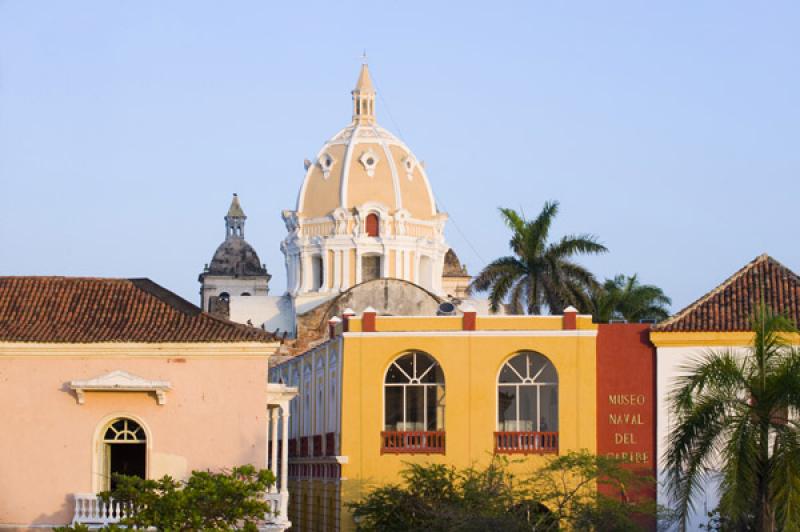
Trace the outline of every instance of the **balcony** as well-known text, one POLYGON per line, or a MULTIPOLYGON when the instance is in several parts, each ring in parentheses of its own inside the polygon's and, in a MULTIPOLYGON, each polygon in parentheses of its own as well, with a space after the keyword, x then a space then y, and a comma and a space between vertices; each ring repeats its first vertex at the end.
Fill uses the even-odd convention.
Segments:
POLYGON ((126 518, 129 514, 129 508, 127 504, 111 499, 107 503, 95 494, 91 493, 74 493, 75 505, 74 516, 71 524, 82 524, 99 527, 119 523, 121 519, 126 518))
MULTIPOLYGON (((75 501, 75 512, 71 525, 82 524, 94 529, 108 525, 117 524, 122 520, 130 515, 130 509, 127 504, 111 499, 107 503, 93 493, 75 493, 74 497, 75 501)), ((263 531, 283 531, 289 527, 290 523, 286 517, 281 515, 281 511, 287 507, 284 502, 284 498, 288 499, 288 493, 271 492, 264 495, 270 506, 270 512, 266 515, 259 529, 263 531)))
POLYGON ((381 433, 381 454, 445 454, 445 431, 387 431, 381 433))
POLYGON ((313 438, 313 456, 318 457, 323 456, 323 435, 314 435, 313 438))
POLYGON ((558 432, 494 432, 495 446, 495 453, 500 454, 558 454, 558 432))
POLYGON ((310 437, 306 436, 300 438, 300 448, 299 457, 305 457, 309 456, 309 441, 310 437))
POLYGON ((325 434, 325 456, 334 456, 336 453, 336 433, 330 432, 325 434))

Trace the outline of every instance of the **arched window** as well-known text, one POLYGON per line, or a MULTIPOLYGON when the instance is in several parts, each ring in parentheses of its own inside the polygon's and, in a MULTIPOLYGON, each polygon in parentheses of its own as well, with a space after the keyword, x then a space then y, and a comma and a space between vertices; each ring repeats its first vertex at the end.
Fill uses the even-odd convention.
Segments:
POLYGON ((432 261, 430 257, 425 255, 421 255, 419 260, 418 281, 419 285, 428 290, 433 290, 433 272, 432 261))
POLYGON ((243 292, 242 291, 241 296, 250 296, 252 295, 248 292, 243 292))
POLYGON ((496 452, 558 452, 558 377, 555 367, 549 359, 537 352, 521 352, 504 363, 498 378, 498 418, 495 445, 496 452))
POLYGON ((105 489, 114 489, 116 484, 114 475, 118 474, 145 478, 146 472, 146 435, 144 429, 136 422, 127 418, 118 418, 107 425, 103 434, 103 453, 105 489))
POLYGON ((312 290, 318 291, 322 289, 324 281, 324 272, 322 256, 316 255, 312 256, 312 290))
POLYGON ((428 354, 420 352, 410 352, 400 356, 391 363, 386 373, 384 387, 385 395, 384 399, 385 410, 382 452, 444 452, 444 411, 445 383, 443 371, 437 361, 428 354))
POLYGON ((373 237, 379 237, 379 220, 378 215, 374 213, 369 213, 365 220, 366 232, 368 236, 373 237))
POLYGON ((221 292, 219 295, 219 299, 224 301, 228 301, 230 297, 229 293, 225 292, 221 292))

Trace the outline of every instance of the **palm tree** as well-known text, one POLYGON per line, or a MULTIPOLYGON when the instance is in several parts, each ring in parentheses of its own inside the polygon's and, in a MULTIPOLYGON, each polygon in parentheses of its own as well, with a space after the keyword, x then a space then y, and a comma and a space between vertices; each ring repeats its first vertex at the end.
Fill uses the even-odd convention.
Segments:
POLYGON ((548 242, 550 227, 558 211, 558 202, 547 202, 536 219, 529 221, 513 209, 501 208, 500 212, 505 223, 512 231, 510 245, 513 255, 499 258, 484 268, 469 286, 471 291, 490 291, 489 295, 492 311, 496 313, 502 302, 509 296, 508 308, 511 313, 521 314, 526 311, 531 314, 539 314, 545 305, 551 312, 561 312, 566 306, 571 304, 585 310, 590 308, 590 291, 598 285, 595 278, 588 270, 571 260, 574 255, 603 253, 608 250, 591 235, 569 235, 553 243, 548 242))
POLYGON ((762 306, 752 321, 754 337, 746 353, 739 351, 711 351, 682 368, 685 373, 677 379, 669 399, 671 411, 677 422, 670 434, 668 448, 665 454, 670 492, 678 506, 677 510, 683 526, 692 507, 692 497, 702 489, 702 483, 718 471, 721 475, 719 512, 734 530, 783 531, 800 530, 800 427, 796 418, 800 407, 800 352, 787 343, 786 334, 798 332, 790 321, 762 306))
POLYGON ((638 276, 635 274, 631 276, 618 275, 608 280, 592 294, 595 318, 600 322, 607 322, 613 319, 623 319, 629 322, 638 322, 642 320, 654 320, 659 321, 665 319, 669 316, 668 307, 671 303, 671 299, 665 295, 661 288, 653 285, 643 285, 639 283, 638 276))

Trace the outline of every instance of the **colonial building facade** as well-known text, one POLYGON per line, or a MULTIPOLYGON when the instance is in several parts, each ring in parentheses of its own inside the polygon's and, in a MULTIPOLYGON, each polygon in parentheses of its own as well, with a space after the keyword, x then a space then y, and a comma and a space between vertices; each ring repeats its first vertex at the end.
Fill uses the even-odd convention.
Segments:
POLYGON ((556 316, 480 316, 468 307, 459 316, 383 316, 368 308, 359 316, 346 313, 330 320, 330 338, 320 345, 271 369, 270 380, 298 387, 299 394, 290 406, 289 467, 291 497, 290 518, 302 530, 352 530, 354 525, 346 506, 380 484, 398 482, 407 463, 443 463, 463 468, 487 462, 494 453, 510 456, 516 472, 528 472, 548 456, 584 449, 621 458, 633 468, 652 476, 655 466, 655 448, 652 433, 654 417, 654 352, 641 335, 647 325, 597 325, 571 308, 556 316), (623 374, 617 381, 600 382, 600 375, 623 374))
POLYGON ((119 506, 107 507, 96 494, 113 486, 114 472, 154 479, 167 475, 183 480, 194 470, 218 470, 248 463, 272 470, 278 481, 268 496, 272 511, 262 523, 265 530, 283 530, 291 526, 287 518, 288 484, 287 458, 273 453, 282 426, 288 429, 288 405, 294 390, 280 384, 267 384, 267 367, 280 345, 273 336, 257 329, 215 318, 147 279, 112 279, 49 277, 0 277, 0 403, 3 407, 0 452, 0 528, 44 528, 75 523, 99 525, 117 522, 121 516, 119 506))
MULTIPOLYGON (((685 373, 685 366, 712 350, 727 350, 744 356, 753 338, 751 319, 759 305, 768 305, 773 311, 786 315, 794 324, 800 324, 800 277, 775 259, 765 253, 750 262, 710 292, 667 320, 654 326, 650 334, 650 340, 657 348, 657 452, 661 458, 667 449, 669 432, 674 428, 674 421, 668 407, 668 398, 676 377, 685 373)), ((689 520, 687 529, 695 529, 708 523, 708 513, 716 509, 719 500, 718 489, 720 478, 712 477, 706 483, 704 492, 696 498, 694 511, 689 520)), ((662 467, 658 470, 659 481, 658 503, 668 507, 673 503, 665 487, 666 474, 662 467)))

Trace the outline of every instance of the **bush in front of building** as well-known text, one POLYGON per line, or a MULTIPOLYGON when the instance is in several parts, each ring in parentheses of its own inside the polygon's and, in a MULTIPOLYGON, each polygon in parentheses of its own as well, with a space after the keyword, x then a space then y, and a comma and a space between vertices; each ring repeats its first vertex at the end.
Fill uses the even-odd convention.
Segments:
MULTIPOLYGON (((101 529, 107 531, 118 530, 119 527, 178 531, 193 530, 239 530, 256 531, 258 524, 271 509, 263 496, 275 482, 273 474, 268 470, 259 470, 249 464, 220 472, 194 471, 186 481, 178 481, 168 476, 155 480, 147 480, 131 476, 115 475, 115 489, 99 494, 107 503, 110 499, 134 510, 116 526, 112 525, 101 529)), ((57 532, 76 532, 90 529, 83 525, 56 528, 57 532)))
POLYGON ((542 466, 524 475, 514 475, 509 468, 509 461, 497 456, 484 468, 473 467, 460 470, 452 466, 440 464, 409 464, 403 472, 403 483, 377 487, 360 501, 349 504, 358 529, 362 532, 424 530, 435 532, 499 530, 508 531, 555 531, 563 528, 605 530, 641 530, 643 522, 654 522, 656 505, 652 502, 632 502, 627 495, 653 483, 651 479, 622 468, 617 460, 596 456, 584 451, 570 453, 550 459, 542 466), (605 492, 617 495, 608 497, 596 488, 601 485, 609 487, 605 492))

